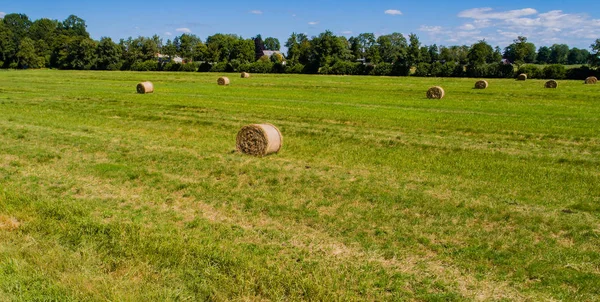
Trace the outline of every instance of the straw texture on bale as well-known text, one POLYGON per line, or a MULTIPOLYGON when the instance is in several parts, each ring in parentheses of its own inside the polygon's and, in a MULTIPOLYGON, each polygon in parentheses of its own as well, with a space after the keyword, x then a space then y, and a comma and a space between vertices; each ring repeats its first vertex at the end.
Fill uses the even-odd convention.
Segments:
POLYGON ((553 80, 550 80, 545 83, 545 88, 557 88, 558 84, 557 81, 553 80))
POLYGON ((245 154, 259 156, 263 156, 278 152, 281 149, 283 140, 281 133, 273 124, 252 124, 243 127, 238 133, 236 139, 236 149, 245 154))
POLYGON ((517 78, 517 80, 522 81, 528 80, 527 79, 527 74, 520 74, 517 78))
POLYGON ((427 98, 430 99, 441 99, 445 96, 445 92, 443 88, 438 86, 436 86, 429 88, 429 90, 427 92, 427 98))
POLYGON ((483 80, 482 80, 475 82, 475 88, 478 89, 484 89, 488 88, 489 85, 487 81, 483 80))
POLYGON ((141 94, 151 93, 154 91, 154 87, 152 83, 148 81, 144 82, 142 82, 138 84, 137 85, 137 92, 141 94))
POLYGON ((217 81, 218 85, 229 85, 230 83, 230 81, 228 77, 219 77, 217 81))
POLYGON ((597 79, 595 76, 591 76, 587 78, 586 77, 585 84, 596 84, 598 80, 597 79))
POLYGON ((246 72, 242 72, 241 74, 241 78, 249 78, 250 76, 250 74, 246 72))

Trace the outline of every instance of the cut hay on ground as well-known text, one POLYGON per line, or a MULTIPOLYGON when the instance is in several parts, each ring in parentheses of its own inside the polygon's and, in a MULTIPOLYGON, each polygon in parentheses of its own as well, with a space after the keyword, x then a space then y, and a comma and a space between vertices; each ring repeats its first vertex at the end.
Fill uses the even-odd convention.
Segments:
POLYGON ((527 74, 520 74, 517 78, 517 80, 522 81, 528 80, 527 79, 527 74))
POLYGON ((591 76, 587 78, 586 77, 585 84, 596 84, 598 80, 595 76, 591 76))
POLYGON ((217 81, 218 85, 229 85, 230 83, 230 81, 228 77, 219 77, 217 81))
POLYGON ((236 149, 241 153, 258 156, 263 156, 278 152, 281 148, 282 144, 282 136, 280 131, 273 124, 252 124, 243 127, 238 133, 236 139, 236 149))
POLYGON ((545 88, 557 88, 558 84, 557 81, 553 80, 550 80, 545 83, 545 88))
POLYGON ((148 81, 144 82, 142 82, 138 84, 137 85, 137 92, 141 94, 151 93, 154 91, 154 87, 152 83, 148 81))
POLYGON ((250 74, 246 72, 242 72, 241 74, 241 78, 249 78, 250 76, 250 74))
POLYGON ((475 88, 478 89, 484 89, 488 88, 489 85, 487 81, 483 80, 480 80, 475 83, 475 88))
POLYGON ((427 92, 427 98, 430 99, 441 99, 445 96, 445 92, 443 88, 438 86, 436 86, 429 88, 429 90, 427 92))

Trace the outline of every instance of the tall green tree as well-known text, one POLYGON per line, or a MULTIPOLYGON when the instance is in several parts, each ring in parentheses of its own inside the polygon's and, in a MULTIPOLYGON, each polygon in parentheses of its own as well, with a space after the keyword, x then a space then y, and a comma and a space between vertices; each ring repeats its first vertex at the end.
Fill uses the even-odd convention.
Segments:
POLYGON ((567 64, 573 65, 576 64, 584 64, 588 63, 590 55, 589 51, 585 50, 587 49, 572 48, 571 50, 570 48, 567 58, 567 64))
POLYGON ((266 50, 277 51, 279 51, 281 46, 280 43, 280 42, 277 38, 269 37, 264 40, 264 46, 266 50))
POLYGON ((204 43, 202 41, 197 35, 185 33, 180 36, 175 38, 173 43, 176 47, 177 53, 180 57, 187 61, 194 61, 195 58, 201 58, 202 56, 197 52, 203 49, 197 45, 204 43))
POLYGON ((596 67, 600 66, 600 39, 596 39, 594 43, 590 45, 592 52, 590 56, 590 61, 591 65, 596 67))
POLYGON ((58 30, 63 34, 69 36, 74 36, 86 38, 89 38, 89 34, 87 31, 87 27, 86 22, 82 19, 74 15, 70 15, 62 22, 58 24, 58 30))
POLYGON ((551 51, 549 62, 553 64, 566 64, 568 60, 569 47, 565 44, 555 44, 550 47, 551 51))
POLYGON ((420 55, 420 44, 421 46, 419 39, 417 35, 413 33, 412 32, 409 36, 409 40, 410 42, 407 49, 406 65, 410 67, 413 66, 421 62, 420 55))
POLYGON ((523 36, 519 36, 517 39, 513 40, 513 43, 506 47, 504 53, 504 57, 513 62, 519 65, 525 63, 534 63, 537 54, 535 45, 533 43, 527 42, 527 38, 523 36))
POLYGON ((492 63, 494 59, 494 50, 491 45, 484 40, 481 40, 476 43, 472 45, 468 53, 468 59, 470 65, 481 65, 487 63, 492 63))
POLYGON ((398 33, 391 33, 393 34, 379 36, 377 39, 377 44, 379 48, 379 53, 383 62, 392 63, 400 59, 405 61, 406 55, 406 51, 408 46, 406 38, 402 34, 398 33))
POLYGON ((259 33, 257 36, 253 38, 253 40, 255 44, 255 60, 259 60, 258 59, 263 56, 263 51, 267 49, 266 48, 264 44, 264 42, 261 35, 259 33))
POLYGON ((171 59, 177 55, 177 48, 175 44, 169 38, 161 50, 161 54, 165 55, 170 59, 171 59))
POLYGON ((253 39, 242 39, 240 38, 234 42, 232 51, 230 56, 230 60, 236 60, 242 63, 249 63, 254 61, 255 54, 254 43, 253 39))
POLYGON ((439 49, 437 45, 435 44, 428 46, 428 54, 430 58, 430 62, 436 62, 440 60, 439 49))
POLYGON ((349 57, 350 53, 347 42, 334 35, 331 31, 326 31, 318 36, 313 38, 311 42, 313 54, 313 63, 316 66, 330 66, 335 60, 343 60, 348 57, 349 57))
POLYGON ((121 49, 111 38, 107 37, 102 37, 98 44, 97 49, 97 59, 95 68, 101 70, 118 70, 122 67, 121 54, 121 49))
POLYGON ((18 64, 20 68, 38 68, 43 67, 44 60, 39 57, 35 49, 35 45, 33 39, 26 37, 20 40, 19 49, 16 55, 18 64))
POLYGON ((0 67, 4 67, 4 68, 8 67, 11 62, 15 59, 15 55, 17 50, 17 46, 13 40, 13 34, 11 30, 0 20, 0 67))
POLYGON ((63 69, 88 70, 93 68, 96 64, 97 52, 97 42, 89 38, 78 36, 68 37, 70 36, 61 35, 57 44, 57 48, 54 49, 53 56, 54 66, 63 69))
POLYGON ((240 36, 229 34, 215 34, 207 38, 206 44, 210 51, 217 49, 218 51, 218 60, 216 61, 223 62, 227 62, 231 59, 234 46, 241 38, 240 36))
POLYGON ((551 50, 550 48, 546 46, 543 46, 538 49, 538 51, 536 61, 539 64, 546 64, 550 63, 551 50))

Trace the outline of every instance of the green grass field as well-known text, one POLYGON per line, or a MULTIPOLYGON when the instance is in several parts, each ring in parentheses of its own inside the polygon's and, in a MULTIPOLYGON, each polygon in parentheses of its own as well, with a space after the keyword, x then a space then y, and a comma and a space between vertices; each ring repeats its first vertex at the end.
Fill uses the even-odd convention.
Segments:
POLYGON ((41 70, 0 72, 0 301, 160 301, 419 300, 600 301, 600 85, 583 85, 581 81, 560 81, 558 90, 543 89, 543 81, 491 80, 488 90, 472 90, 475 79, 316 76, 304 75, 253 75, 249 80, 230 73, 231 86, 216 86, 217 74, 185 73, 90 72, 41 70), (284 135, 284 147, 279 154, 258 159, 235 152, 236 132, 247 123, 274 123, 284 135), (447 94, 443 100, 426 100, 425 91, 432 85, 443 85, 447 94), (144 79, 154 82, 155 94, 136 95, 135 85, 144 79))

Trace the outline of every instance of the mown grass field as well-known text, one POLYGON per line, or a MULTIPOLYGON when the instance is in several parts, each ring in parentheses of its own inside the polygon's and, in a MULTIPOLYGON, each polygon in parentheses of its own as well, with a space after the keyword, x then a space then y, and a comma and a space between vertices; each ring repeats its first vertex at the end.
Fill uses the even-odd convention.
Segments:
POLYGON ((160 301, 419 300, 600 301, 600 85, 584 85, 579 81, 560 81, 558 90, 543 89, 543 81, 490 80, 490 89, 472 90, 475 79, 457 79, 283 75, 254 75, 249 80, 230 73, 231 86, 216 86, 218 74, 42 71, 0 71, 0 301, 160 301), (261 159, 234 152, 236 132, 247 123, 275 123, 285 136, 281 153, 261 159), (426 100, 425 91, 434 84, 444 86, 447 98, 438 101, 426 100), (154 82, 155 94, 137 95, 134 86, 144 79, 154 82))

